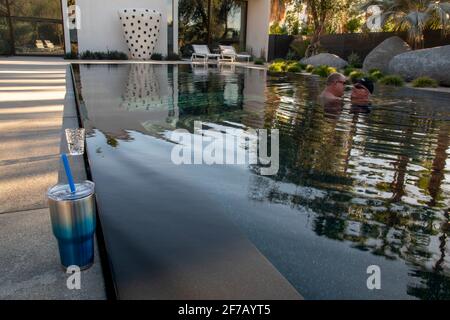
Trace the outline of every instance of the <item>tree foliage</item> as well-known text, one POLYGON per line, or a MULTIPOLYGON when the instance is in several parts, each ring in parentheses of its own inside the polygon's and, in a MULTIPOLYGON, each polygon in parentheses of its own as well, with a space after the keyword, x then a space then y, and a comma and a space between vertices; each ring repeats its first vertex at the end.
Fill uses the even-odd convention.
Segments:
POLYGON ((393 25, 393 30, 406 30, 408 34, 408 40, 414 48, 423 48, 423 32, 427 29, 441 29, 445 35, 450 29, 450 2, 443 2, 432 0, 369 0, 363 5, 363 9, 373 5, 377 5, 381 8, 382 12, 381 18, 383 25, 393 25))

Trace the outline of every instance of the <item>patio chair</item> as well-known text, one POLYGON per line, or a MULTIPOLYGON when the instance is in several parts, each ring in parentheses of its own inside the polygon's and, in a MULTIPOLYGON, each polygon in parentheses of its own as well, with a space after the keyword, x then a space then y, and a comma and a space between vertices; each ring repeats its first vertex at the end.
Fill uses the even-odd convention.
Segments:
POLYGON ((244 53, 237 53, 234 48, 233 46, 221 45, 219 45, 219 46, 221 53, 221 58, 222 60, 226 60, 228 59, 232 61, 230 62, 236 62, 234 61, 238 58, 242 58, 247 60, 247 64, 248 63, 251 57, 251 55, 244 53))
POLYGON ((191 59, 191 61, 194 61, 195 58, 201 58, 205 64, 207 62, 209 58, 214 58, 218 59, 220 58, 220 54, 215 54, 211 53, 207 45, 192 45, 192 47, 194 51, 192 54, 191 59))
POLYGON ((56 48, 55 47, 53 43, 49 40, 44 40, 44 42, 47 48, 52 49, 56 48))
POLYGON ((45 49, 44 44, 42 40, 36 40, 35 43, 36 48, 41 49, 45 49))

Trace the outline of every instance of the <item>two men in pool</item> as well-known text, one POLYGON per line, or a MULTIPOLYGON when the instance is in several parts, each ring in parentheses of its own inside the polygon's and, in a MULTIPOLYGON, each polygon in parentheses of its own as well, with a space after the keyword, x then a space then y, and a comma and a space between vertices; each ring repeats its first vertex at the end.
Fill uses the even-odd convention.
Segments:
MULTIPOLYGON (((347 79, 343 74, 339 73, 333 73, 327 77, 326 87, 319 96, 321 100, 325 102, 325 103, 340 100, 344 94, 345 86, 347 79)), ((373 82, 366 78, 362 78, 355 82, 352 88, 351 96, 351 100, 352 104, 357 105, 363 105, 367 106, 369 103, 370 96, 373 92, 374 88, 373 82)))

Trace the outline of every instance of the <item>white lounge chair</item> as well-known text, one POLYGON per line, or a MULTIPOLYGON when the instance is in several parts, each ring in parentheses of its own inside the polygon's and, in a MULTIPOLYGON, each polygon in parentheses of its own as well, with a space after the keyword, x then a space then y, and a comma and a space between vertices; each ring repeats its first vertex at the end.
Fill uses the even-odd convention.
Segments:
POLYGON ((215 54, 211 53, 207 45, 192 45, 194 51, 191 57, 191 61, 195 61, 193 60, 200 57, 205 64, 207 62, 209 58, 214 58, 218 59, 220 58, 220 54, 215 54))
POLYGON ((44 40, 44 42, 47 48, 52 49, 56 48, 55 47, 53 43, 49 40, 44 40))
POLYGON ((221 45, 219 45, 219 46, 221 53, 221 59, 224 60, 229 60, 234 63, 237 58, 241 58, 246 59, 248 64, 251 57, 251 55, 244 53, 240 53, 238 54, 235 50, 233 46, 221 45))
POLYGON ((42 40, 36 40, 35 43, 36 48, 41 49, 45 49, 44 44, 42 40))

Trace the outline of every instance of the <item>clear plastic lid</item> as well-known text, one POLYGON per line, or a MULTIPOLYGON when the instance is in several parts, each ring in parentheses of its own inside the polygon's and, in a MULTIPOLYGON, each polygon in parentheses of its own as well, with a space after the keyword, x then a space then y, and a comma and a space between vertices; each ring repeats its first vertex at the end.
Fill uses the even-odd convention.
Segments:
POLYGON ((68 184, 58 184, 50 188, 47 193, 48 197, 56 201, 77 200, 88 196, 94 193, 95 184, 91 181, 86 180, 80 183, 75 183, 75 187, 76 191, 72 193, 68 184))

